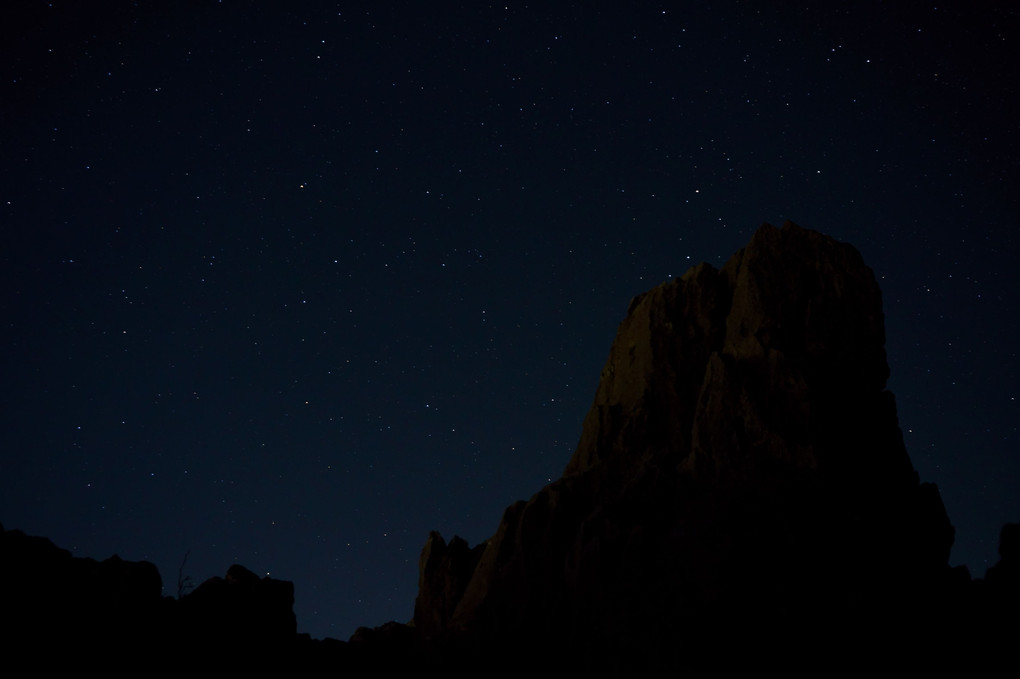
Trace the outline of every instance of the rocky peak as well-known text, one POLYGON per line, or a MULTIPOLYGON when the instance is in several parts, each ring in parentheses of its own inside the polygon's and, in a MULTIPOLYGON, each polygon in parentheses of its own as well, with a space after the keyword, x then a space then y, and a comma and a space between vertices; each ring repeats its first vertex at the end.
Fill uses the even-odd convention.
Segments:
MULTIPOLYGON (((442 558, 424 557, 416 621, 424 638, 482 640, 540 637, 561 648, 621 651, 650 644, 661 650, 726 611, 745 621, 825 619, 849 621, 882 597, 908 609, 924 585, 945 573, 953 533, 935 487, 920 485, 904 448, 892 395, 885 390, 887 375, 881 295, 873 274, 853 247, 787 222, 781 229, 766 224, 719 270, 704 263, 632 300, 614 341, 577 447, 561 479, 507 509, 494 536, 476 549, 441 550, 442 558), (442 615, 427 602, 441 601, 442 615), (880 553, 882 569, 871 563, 880 553)), ((431 536, 426 552, 442 546, 431 536)))
MULTIPOLYGON (((633 299, 603 369, 593 405, 584 422, 580 441, 564 475, 579 474, 619 455, 647 457, 701 471, 746 465, 762 456, 806 467, 846 467, 839 458, 873 442, 858 439, 848 427, 861 417, 884 413, 883 421, 895 430, 895 411, 884 389, 887 375, 881 295, 874 276, 853 247, 787 222, 781 229, 766 224, 719 270, 702 263, 682 276, 633 299)), ((909 480, 910 464, 895 431, 882 430, 879 435, 900 476, 909 480)))

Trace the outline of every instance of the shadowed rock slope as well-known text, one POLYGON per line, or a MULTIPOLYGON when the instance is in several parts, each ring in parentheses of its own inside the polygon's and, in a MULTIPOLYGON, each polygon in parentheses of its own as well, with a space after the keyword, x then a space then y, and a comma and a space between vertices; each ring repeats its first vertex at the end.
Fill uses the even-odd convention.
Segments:
POLYGON ((954 535, 936 487, 920 483, 902 443, 893 396, 884 388, 888 374, 880 290, 871 271, 853 247, 787 222, 781 229, 766 224, 719 271, 705 263, 633 300, 614 341, 578 445, 560 479, 506 510, 493 538, 473 549, 431 534, 423 552, 414 624, 419 638, 458 649, 512 648, 571 664, 582 657, 599 666, 677 668, 709 661, 720 648, 735 645, 755 657, 782 647, 782 639, 814 639, 816 648, 899 642, 905 628, 924 620, 933 589, 942 588, 950 576, 947 562, 954 535))

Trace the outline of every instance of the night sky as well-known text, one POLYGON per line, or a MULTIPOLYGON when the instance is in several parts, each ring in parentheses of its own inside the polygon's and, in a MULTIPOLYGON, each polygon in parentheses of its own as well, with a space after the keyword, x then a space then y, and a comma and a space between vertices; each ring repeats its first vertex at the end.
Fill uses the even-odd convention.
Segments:
MULTIPOLYGON (((174 596, 180 563, 197 583, 235 564, 295 583, 299 631, 345 639, 358 627, 412 617, 419 553, 430 529, 478 542, 494 533, 504 508, 559 476, 572 453, 612 340, 630 298, 704 260, 719 266, 764 222, 794 221, 856 245, 883 288, 893 389, 908 450, 922 480, 937 482, 958 536, 951 559, 979 578, 995 560, 1000 525, 1020 520, 1017 349, 1020 242, 1019 15, 1013 4, 889 2, 534 3, 134 2, 7 2, 0 14, 0 521, 87 557, 154 561, 174 596)), ((861 465, 883 464, 860 450, 861 465)))

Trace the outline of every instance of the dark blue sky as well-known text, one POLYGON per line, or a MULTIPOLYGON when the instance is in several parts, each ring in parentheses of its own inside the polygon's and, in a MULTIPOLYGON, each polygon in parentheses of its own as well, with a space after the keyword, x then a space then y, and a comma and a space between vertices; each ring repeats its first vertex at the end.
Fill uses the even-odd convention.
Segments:
MULTIPOLYGON (((884 291, 889 357, 905 440, 921 479, 938 483, 958 535, 952 558, 979 577, 995 559, 1000 524, 1020 520, 1017 381, 1018 203, 1017 11, 914 3, 633 3, 602 10, 585 3, 252 3, 230 1, 130 3, 100 10, 76 2, 13 2, 0 31, 0 319, 0 521, 87 556, 153 560, 173 595, 182 558, 195 581, 223 574, 233 562, 295 582, 299 631, 346 639, 357 626, 410 619, 417 586, 417 559, 429 529, 477 542, 494 532, 504 507, 559 476, 575 445, 613 336, 630 298, 704 260, 720 266, 763 223, 790 219, 856 245, 875 270, 884 291)), ((861 465, 882 466, 861 450, 861 465)))

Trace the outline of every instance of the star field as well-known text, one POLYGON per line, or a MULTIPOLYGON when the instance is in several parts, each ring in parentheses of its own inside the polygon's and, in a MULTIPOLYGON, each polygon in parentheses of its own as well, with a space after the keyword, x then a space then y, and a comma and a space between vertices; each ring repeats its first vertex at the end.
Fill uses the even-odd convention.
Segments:
POLYGON ((104 10, 68 2, 16 3, 0 37, 0 285, 2 289, 0 521, 85 556, 151 560, 159 566, 168 596, 176 594, 179 565, 198 582, 235 564, 295 582, 299 631, 345 639, 359 626, 411 618, 417 585, 417 559, 429 529, 477 542, 493 533, 503 509, 560 475, 573 450, 616 328, 630 298, 704 260, 720 266, 762 222, 790 219, 856 245, 878 277, 884 293, 889 361, 907 449, 923 481, 937 482, 958 535, 951 560, 979 578, 994 561, 1000 524, 1020 520, 1017 381, 1018 202, 1017 11, 1004 7, 987 11, 934 4, 724 2, 698 8, 648 2, 604 9, 583 4, 247 3, 215 2, 125 4, 104 10))

